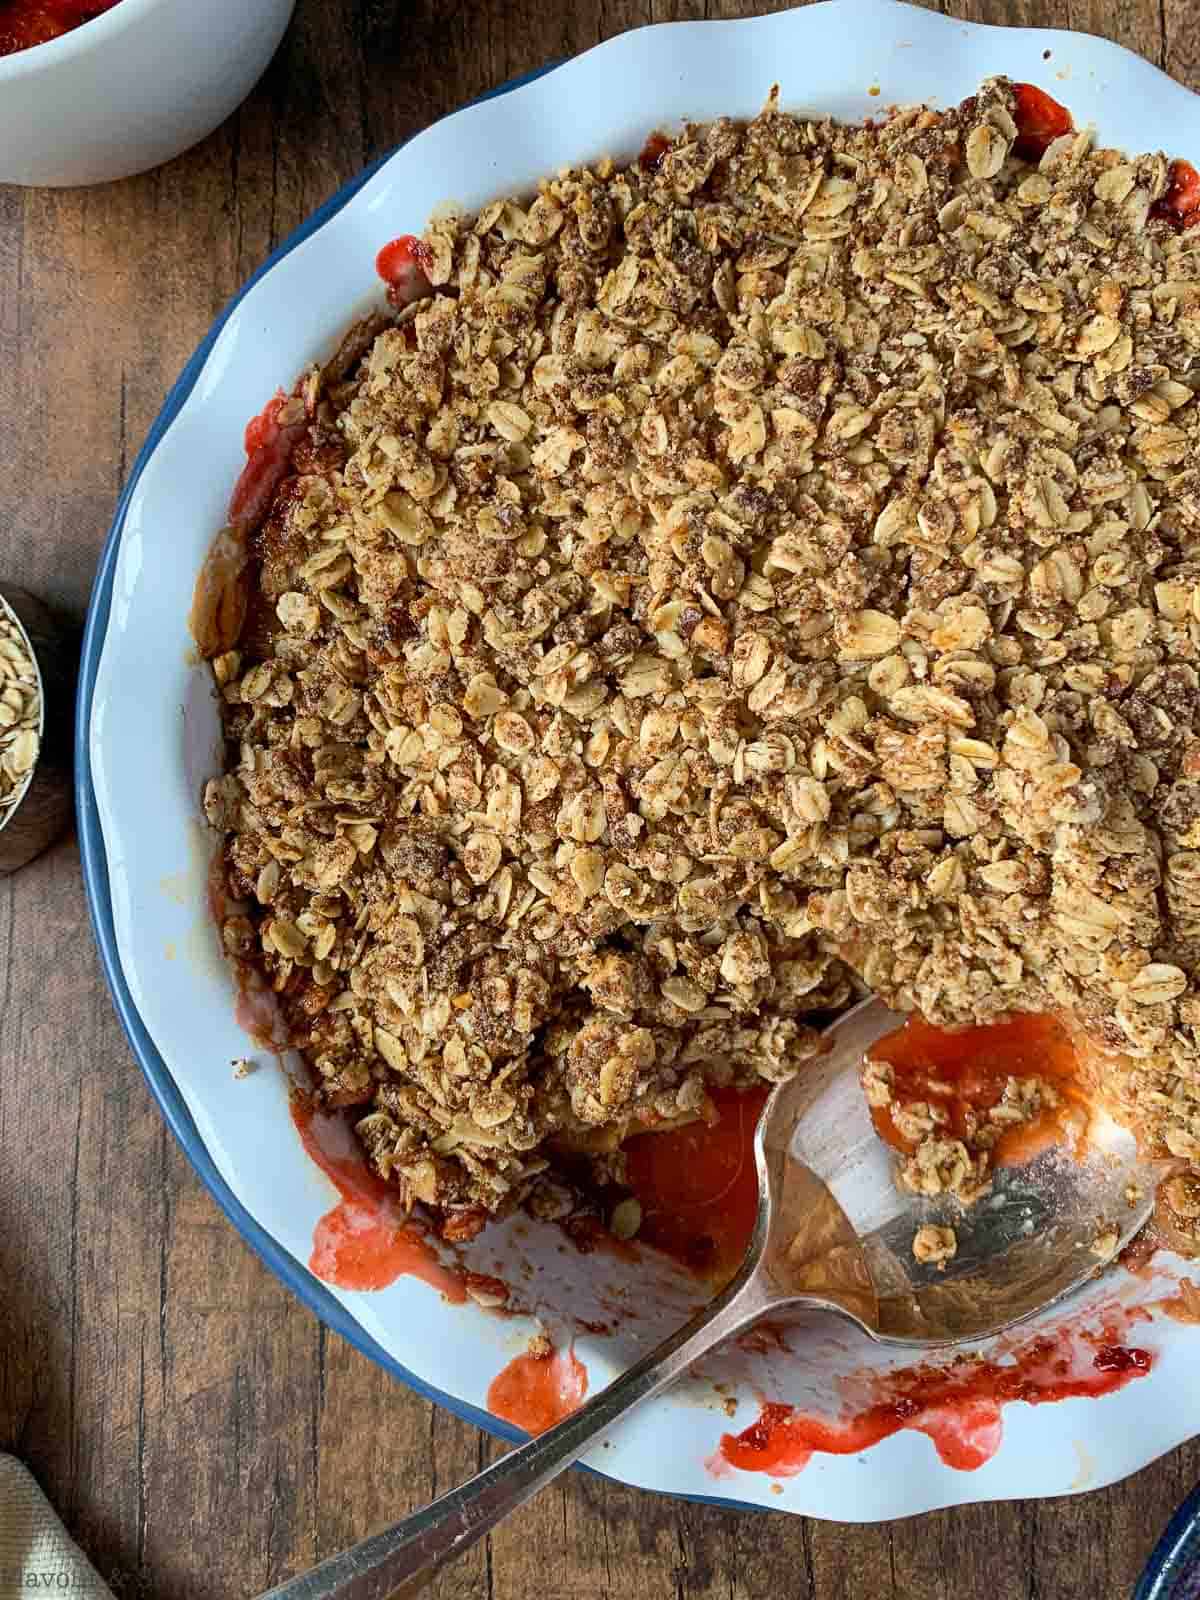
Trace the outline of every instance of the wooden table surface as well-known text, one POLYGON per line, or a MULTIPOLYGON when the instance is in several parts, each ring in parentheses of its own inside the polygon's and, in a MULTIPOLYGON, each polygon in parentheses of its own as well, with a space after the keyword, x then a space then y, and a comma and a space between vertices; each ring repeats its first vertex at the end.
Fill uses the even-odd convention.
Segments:
MULTIPOLYGON (((166 1131, 118 1027, 94 952, 73 840, 0 885, 0 1447, 24 1457, 117 1593, 226 1600, 253 1595, 469 1476, 502 1447, 397 1385, 294 1303, 227 1224, 166 1131)), ((242 111, 203 145, 160 171, 111 187, 75 192, 0 190, 0 571, 83 615, 98 551, 125 474, 170 383, 220 307, 275 245, 365 162, 489 86, 639 23, 768 9, 745 0, 303 0, 276 62, 242 111)), ((575 1474, 551 1488, 436 1584, 433 1594, 507 1600, 877 1600, 1113 1600, 1127 1594, 1169 1511, 1200 1475, 1200 1446, 1191 1443, 1123 1484, 1079 1498, 969 1508, 880 1527, 855 1527, 686 1505, 575 1474)), ((1072 27, 1109 35, 1200 90, 1200 31, 1195 0, 955 0, 946 9, 977 20, 1072 27)))

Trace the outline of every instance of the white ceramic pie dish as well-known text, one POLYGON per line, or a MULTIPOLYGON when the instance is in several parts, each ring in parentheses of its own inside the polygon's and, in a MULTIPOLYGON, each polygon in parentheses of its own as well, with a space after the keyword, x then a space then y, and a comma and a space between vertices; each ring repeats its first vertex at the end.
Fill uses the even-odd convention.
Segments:
MULTIPOLYGON (((412 1277, 370 1294, 329 1289, 306 1270, 315 1225, 335 1199, 290 1126, 285 1077, 271 1065, 237 1082, 229 1062, 254 1051, 234 1018, 234 980, 218 957, 204 888, 211 838, 197 822, 199 793, 213 766, 217 724, 207 670, 196 664, 185 627, 193 583, 241 465, 242 428, 276 387, 334 347, 345 324, 381 298, 372 267, 377 248, 449 200, 470 208, 564 163, 635 152, 653 127, 720 114, 753 115, 778 78, 786 107, 858 119, 894 102, 955 103, 996 71, 1043 86, 1112 144, 1184 155, 1200 152, 1200 100, 1118 46, 1077 34, 971 26, 884 0, 833 0, 801 10, 737 23, 679 24, 634 31, 430 128, 329 204, 277 254, 218 323, 176 385, 140 458, 106 546, 89 619, 78 727, 80 821, 92 914, 117 1007, 152 1087, 193 1162, 240 1230, 300 1297, 367 1352, 465 1416, 512 1435, 483 1412, 489 1381, 524 1344, 535 1324, 450 1304, 412 1277)), ((1156 1358, 1150 1374, 1107 1398, 1005 1406, 1003 1441, 991 1459, 970 1473, 946 1466, 927 1437, 909 1427, 864 1453, 820 1455, 789 1479, 709 1466, 722 1435, 754 1423, 762 1395, 830 1412, 850 1372, 897 1365, 827 1322, 789 1336, 789 1350, 737 1352, 635 1418, 589 1464, 634 1485, 857 1522, 906 1515, 954 1503, 1069 1492, 1117 1480, 1200 1430, 1197 1330, 1155 1314, 1136 1334, 1156 1358), (725 1379, 737 1404, 732 1422, 710 1379, 725 1379)), ((615 1266, 561 1252, 558 1235, 516 1239, 511 1229, 486 1238, 473 1254, 481 1270, 528 1257, 537 1272, 529 1292, 553 1329, 630 1289, 615 1266)), ((581 1334, 577 1346, 595 1389, 669 1318, 678 1285, 664 1285, 665 1307, 604 1336, 581 1334)), ((1115 1273, 1072 1305, 1070 1319, 1097 1322, 1162 1296, 1162 1280, 1115 1273)))
POLYGON ((30 185, 68 186, 99 183, 125 177, 165 162, 205 137, 241 103, 271 60, 292 14, 296 0, 123 0, 99 17, 47 43, 0 58, 0 182, 30 185))

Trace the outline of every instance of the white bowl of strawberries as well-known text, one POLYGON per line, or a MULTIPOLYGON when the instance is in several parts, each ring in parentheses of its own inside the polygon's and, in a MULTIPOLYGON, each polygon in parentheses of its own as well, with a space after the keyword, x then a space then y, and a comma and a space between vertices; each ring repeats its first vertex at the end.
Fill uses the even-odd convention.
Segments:
POLYGON ((70 187, 121 178, 163 163, 206 136, 237 107, 266 67, 287 26, 296 0, 105 0, 0 0, 0 182, 70 187))

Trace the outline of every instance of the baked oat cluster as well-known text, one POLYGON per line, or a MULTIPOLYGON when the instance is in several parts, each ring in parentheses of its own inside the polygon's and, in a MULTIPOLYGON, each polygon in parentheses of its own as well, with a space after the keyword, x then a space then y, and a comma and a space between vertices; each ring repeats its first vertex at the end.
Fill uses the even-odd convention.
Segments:
MULTIPOLYGON (((1058 1112, 1063 1100, 1054 1083, 1035 1075, 1008 1077, 998 1100, 984 1112, 967 1112, 961 1134, 953 1128, 946 1105, 933 1096, 913 1100, 897 1094, 894 1070, 889 1063, 868 1058, 863 1067, 862 1084, 869 1107, 884 1110, 908 1153, 895 1174, 899 1187, 921 1197, 935 1198, 948 1193, 967 1206, 989 1191, 992 1181, 994 1153, 1004 1136, 1058 1112)), ((1060 1136, 1075 1145, 1085 1135, 1087 1115, 1081 1108, 1061 1118, 1060 1136)))
POLYGON ((1178 232, 1157 215, 1172 180, 1163 155, 1125 156, 1072 133, 1023 159, 1011 84, 995 79, 953 112, 904 111, 873 127, 808 122, 768 106, 752 123, 689 127, 655 160, 568 171, 470 218, 434 222, 418 250, 422 293, 332 372, 309 374, 277 419, 298 441, 270 512, 222 536, 242 593, 207 643, 223 702, 231 765, 205 797, 242 909, 224 922, 229 951, 268 975, 329 1103, 361 1107, 358 1130, 376 1168, 463 1229, 525 1193, 560 1150, 612 1152, 628 1133, 702 1113, 708 1083, 782 1078, 814 1052, 807 1016, 845 1003, 855 982, 947 1026, 1015 1010, 1066 1010, 1105 1052, 1108 1087, 1173 1156, 1200 1157, 1200 748, 1196 665, 1200 633, 1200 230, 1178 232))
POLYGON ((912 1241, 912 1253, 918 1264, 933 1266, 940 1270, 945 1270, 946 1265, 957 1253, 957 1236, 952 1228, 930 1224, 925 1224, 918 1228, 912 1241))

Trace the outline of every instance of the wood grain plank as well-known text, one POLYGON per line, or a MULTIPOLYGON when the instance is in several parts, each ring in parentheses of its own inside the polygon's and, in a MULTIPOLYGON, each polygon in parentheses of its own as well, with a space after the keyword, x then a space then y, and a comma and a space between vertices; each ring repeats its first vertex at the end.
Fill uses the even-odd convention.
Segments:
POLYGON ((312 1420, 318 1383, 317 1325, 241 1243, 230 1251, 228 1225, 187 1170, 182 1156, 172 1141, 165 1146, 165 1178, 172 1200, 159 1226, 166 1246, 157 1269, 162 1290, 156 1354, 164 1377, 161 1391, 148 1390, 149 1422, 146 1443, 146 1566, 171 1589, 192 1595, 254 1593, 313 1560, 315 1518, 311 1464, 312 1420), (211 1527, 222 1530, 218 1549, 201 1537, 211 1527), (220 1445, 197 1454, 191 1442, 198 1437, 220 1445))
MULTIPOLYGON (((484 1438, 476 1429, 405 1390, 384 1371, 371 1365, 336 1335, 324 1334, 319 1341, 319 1390, 315 1417, 313 1469, 318 1488, 316 1503, 316 1547, 321 1557, 332 1554, 373 1528, 384 1526, 466 1479, 479 1469, 484 1438)), ((482 1593, 486 1581, 487 1549, 480 1545, 437 1581, 430 1593, 444 1600, 482 1593)))
MULTIPOLYGON (((112 1196, 88 1183, 100 1153, 105 1062, 117 1060, 134 1094, 121 1123, 131 1164, 121 1175, 132 1196, 149 1180, 142 1138, 158 1139, 158 1120, 149 1111, 140 1127, 135 1100, 142 1087, 124 1052, 107 998, 101 1006, 98 974, 79 888, 76 853, 69 839, 0 886, 0 1144, 0 1283, 0 1447, 20 1452, 70 1519, 81 1526, 92 1512, 100 1557, 136 1541, 136 1447, 110 1451, 112 1432, 136 1417, 138 1315, 142 1294, 136 1205, 119 1226, 119 1245, 99 1299, 91 1292, 83 1253, 100 1231, 112 1196), (103 1535, 102 1518, 121 1531, 111 1543, 103 1535)), ((119 1098, 124 1088, 116 1081, 108 1087, 119 1098)))
MULTIPOLYGON (((948 0, 945 9, 947 14, 973 21, 1009 26, 1064 28, 1069 27, 1069 0, 948 0)), ((1107 0, 1098 0, 1101 5, 1107 0)))
MULTIPOLYGON (((91 949, 73 844, 67 842, 0 889, 0 1280, 21 1292, 0 1294, 0 1444, 27 1458, 119 1594, 240 1598, 380 1526, 468 1475, 504 1448, 402 1388, 292 1302, 233 1234, 167 1135, 118 1030, 91 949)), ((222 304, 292 228, 367 160, 502 80, 644 23, 781 8, 782 0, 300 0, 295 25, 262 84, 224 129, 162 171, 103 189, 70 193, 0 191, 0 566, 79 614, 117 490, 170 382, 222 304)), ((1123 1484, 1077 1499, 962 1509, 883 1528, 858 1528, 680 1504, 576 1473, 552 1488, 433 1586, 434 1600, 767 1600, 777 1592, 803 1600, 1092 1600, 1125 1594, 1170 1509, 1200 1473, 1200 1447, 1192 1443, 1123 1484)), ((1085 28, 1121 41, 1200 87, 1197 0, 950 0, 943 9, 979 20, 1085 28)))
POLYGON ((1104 36, 1142 55, 1161 67, 1165 60, 1165 44, 1160 0, 1068 0, 1068 26, 1074 29, 1104 36))
POLYGON ((1170 74, 1194 90, 1200 86, 1200 9, 1195 0, 1160 0, 1164 36, 1161 63, 1170 74))
POLYGON ((843 1524, 813 1521, 808 1526, 808 1539, 812 1554, 813 1588, 818 1600, 826 1600, 827 1596, 860 1594, 878 1596, 880 1600, 894 1600, 895 1592, 891 1529, 884 1527, 868 1526, 851 1528, 843 1524))
POLYGON ((890 1554, 895 1594, 907 1600, 949 1600, 970 1596, 972 1600, 1024 1600, 1026 1593, 1025 1561, 1027 1532, 1018 1507, 1008 1504, 963 1507, 896 1524, 889 1530, 890 1554))

